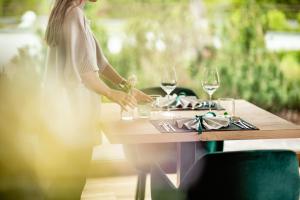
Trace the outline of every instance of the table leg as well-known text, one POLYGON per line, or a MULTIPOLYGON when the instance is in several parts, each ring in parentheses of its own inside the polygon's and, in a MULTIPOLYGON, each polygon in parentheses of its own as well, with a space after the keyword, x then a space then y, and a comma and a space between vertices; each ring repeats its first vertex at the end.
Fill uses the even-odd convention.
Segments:
POLYGON ((196 143, 194 142, 184 142, 182 143, 177 143, 177 183, 178 187, 179 185, 189 168, 193 165, 195 161, 196 151, 196 143))

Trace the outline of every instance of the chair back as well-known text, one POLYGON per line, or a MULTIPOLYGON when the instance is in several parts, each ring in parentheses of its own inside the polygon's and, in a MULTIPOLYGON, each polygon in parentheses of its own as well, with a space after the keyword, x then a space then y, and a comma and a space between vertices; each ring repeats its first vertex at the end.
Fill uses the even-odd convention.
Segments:
POLYGON ((180 190, 185 191, 189 199, 219 200, 219 199, 242 200, 299 200, 299 170, 297 158, 294 152, 286 150, 258 150, 254 151, 226 152, 208 154, 196 162, 194 166, 188 172, 180 186, 180 190))

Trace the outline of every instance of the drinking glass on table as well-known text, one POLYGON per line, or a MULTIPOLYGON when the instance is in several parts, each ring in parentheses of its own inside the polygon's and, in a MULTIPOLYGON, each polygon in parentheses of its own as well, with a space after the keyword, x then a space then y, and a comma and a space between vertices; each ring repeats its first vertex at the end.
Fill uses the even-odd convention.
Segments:
POLYGON ((220 84, 220 80, 218 72, 216 68, 205 68, 202 81, 202 86, 205 92, 208 93, 209 97, 209 111, 211 111, 212 100, 212 96, 217 89, 219 88, 220 84))
POLYGON ((174 67, 168 67, 170 68, 163 69, 161 75, 161 88, 166 92, 168 101, 167 110, 168 114, 170 110, 170 95, 172 91, 176 88, 177 82, 177 77, 176 72, 174 67))
POLYGON ((232 98, 219 98, 218 101, 218 103, 220 107, 225 109, 224 114, 225 116, 230 117, 234 117, 235 115, 235 100, 232 98))
POLYGON ((160 104, 161 95, 149 95, 152 99, 153 100, 151 104, 151 107, 150 118, 155 120, 159 118, 161 109, 160 104))

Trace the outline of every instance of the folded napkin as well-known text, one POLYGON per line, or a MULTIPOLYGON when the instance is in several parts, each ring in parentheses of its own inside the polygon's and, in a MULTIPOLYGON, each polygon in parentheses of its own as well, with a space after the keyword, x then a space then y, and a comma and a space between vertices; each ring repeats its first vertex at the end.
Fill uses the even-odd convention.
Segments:
POLYGON ((156 104, 157 107, 161 107, 161 108, 170 106, 173 107, 185 109, 190 108, 194 109, 195 108, 207 106, 206 105, 207 102, 199 102, 199 100, 194 96, 188 96, 172 94, 169 98, 167 96, 159 98, 159 99, 156 104))
POLYGON ((168 96, 160 97, 156 103, 156 106, 159 107, 166 107, 171 105, 175 102, 176 102, 177 95, 176 94, 172 94, 174 95, 170 95, 168 98, 168 96))
POLYGON ((192 108, 194 108, 201 105, 201 104, 197 99, 195 96, 178 96, 177 99, 175 107, 178 108, 183 108, 183 109, 191 107, 192 108))
POLYGON ((208 113, 202 116, 196 116, 195 118, 191 119, 180 119, 176 120, 176 125, 177 123, 178 128, 185 128, 189 130, 196 130, 200 133, 201 133, 203 128, 204 128, 207 130, 215 130, 220 129, 220 128, 229 126, 230 122, 230 119, 223 116, 215 116, 215 114, 208 113))

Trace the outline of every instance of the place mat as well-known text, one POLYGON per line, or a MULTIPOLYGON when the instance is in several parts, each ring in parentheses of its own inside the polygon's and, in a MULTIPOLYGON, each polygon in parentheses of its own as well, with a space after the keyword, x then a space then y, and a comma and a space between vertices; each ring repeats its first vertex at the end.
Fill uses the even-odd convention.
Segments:
MULTIPOLYGON (((168 119, 164 120, 150 120, 151 124, 158 130, 162 133, 183 133, 192 132, 196 132, 196 130, 189 130, 185 128, 178 128, 176 121, 177 119, 168 119), (173 129, 169 128, 170 131, 165 130, 164 126, 163 128, 163 123, 167 123, 171 125, 173 129)), ((244 129, 235 124, 231 123, 230 124, 228 127, 224 127, 217 130, 208 130, 204 128, 203 129, 202 131, 204 132, 221 131, 244 131, 255 130, 259 130, 257 127, 246 121, 242 119, 241 120, 241 121, 252 126, 254 128, 250 129, 244 129)), ((184 119, 186 118, 182 118, 180 119, 184 119)), ((187 117, 186 119, 188 119, 187 117)))

